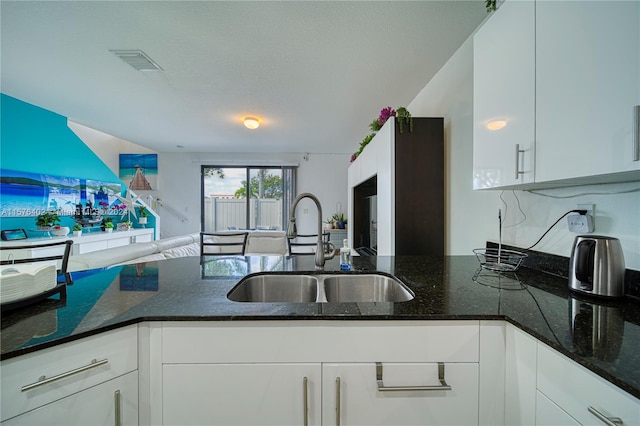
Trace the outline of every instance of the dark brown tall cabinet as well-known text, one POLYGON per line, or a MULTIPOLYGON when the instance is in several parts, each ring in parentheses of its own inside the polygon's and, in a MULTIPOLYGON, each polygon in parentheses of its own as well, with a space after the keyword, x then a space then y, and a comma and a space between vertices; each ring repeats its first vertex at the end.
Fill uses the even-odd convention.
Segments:
POLYGON ((442 256, 444 252, 444 134, 442 118, 417 118, 413 119, 413 130, 409 132, 407 123, 403 124, 403 132, 400 133, 398 120, 389 120, 348 169, 349 192, 349 235, 351 246, 364 252, 368 249, 380 255, 425 255, 442 256))

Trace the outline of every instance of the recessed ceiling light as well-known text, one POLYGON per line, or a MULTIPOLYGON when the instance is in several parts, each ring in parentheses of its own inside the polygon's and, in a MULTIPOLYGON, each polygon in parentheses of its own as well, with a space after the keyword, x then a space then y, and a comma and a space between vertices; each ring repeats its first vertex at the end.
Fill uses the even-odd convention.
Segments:
POLYGON ((245 127, 246 127, 251 130, 256 129, 259 127, 260 123, 258 119, 253 117, 245 117, 243 122, 245 127))

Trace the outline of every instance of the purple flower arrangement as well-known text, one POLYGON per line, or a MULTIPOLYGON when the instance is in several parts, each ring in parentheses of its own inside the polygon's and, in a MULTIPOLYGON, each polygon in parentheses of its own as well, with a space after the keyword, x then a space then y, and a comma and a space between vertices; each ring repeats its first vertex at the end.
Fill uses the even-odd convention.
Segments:
POLYGON ((403 130, 402 122, 406 121, 409 125, 409 130, 412 131, 411 114, 404 107, 398 108, 398 112, 389 106, 382 109, 377 119, 375 119, 370 123, 369 128, 373 132, 365 137, 360 143, 358 151, 351 155, 350 162, 354 162, 356 159, 362 152, 365 146, 372 140, 375 135, 391 117, 398 117, 400 126, 398 127, 401 134, 403 130))
POLYGON ((377 120, 378 126, 381 128, 386 122, 390 117, 395 117, 396 115, 396 110, 390 107, 386 107, 381 110, 379 116, 377 120))

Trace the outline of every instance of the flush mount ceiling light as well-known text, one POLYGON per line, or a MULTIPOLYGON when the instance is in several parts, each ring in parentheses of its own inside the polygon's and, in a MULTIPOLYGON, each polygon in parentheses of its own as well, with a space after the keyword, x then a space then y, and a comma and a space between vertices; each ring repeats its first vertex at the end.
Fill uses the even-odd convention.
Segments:
POLYGON ((486 128, 493 131, 499 130, 503 128, 507 125, 507 121, 505 120, 495 120, 487 123, 486 128))
POLYGON ((114 54, 128 64, 134 68, 139 71, 163 71, 163 69, 141 50, 110 50, 110 52, 114 54))
POLYGON ((251 117, 245 117, 243 121, 245 127, 252 130, 258 128, 260 124, 259 120, 257 118, 251 117))

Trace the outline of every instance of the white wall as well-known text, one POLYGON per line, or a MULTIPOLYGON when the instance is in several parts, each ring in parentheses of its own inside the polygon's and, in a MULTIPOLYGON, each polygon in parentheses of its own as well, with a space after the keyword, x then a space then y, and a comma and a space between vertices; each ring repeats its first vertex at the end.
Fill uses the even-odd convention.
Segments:
POLYGON ((472 44, 469 38, 407 107, 413 116, 444 117, 445 155, 445 253, 449 255, 472 255, 472 249, 484 246, 487 239, 497 234, 497 208, 494 194, 487 192, 473 192, 472 187, 472 161, 473 157, 472 142, 473 137, 472 130, 473 113, 472 109, 473 83, 472 44))
POLYGON ((114 174, 119 175, 119 154, 124 153, 139 154, 156 153, 147 148, 99 131, 68 120, 67 125, 112 171, 114 174))
MULTIPOLYGON (((322 221, 340 210, 346 214, 347 202, 347 170, 349 163, 350 154, 309 154, 305 157, 299 153, 241 154, 225 153, 158 153, 158 189, 151 191, 136 190, 137 195, 145 201, 147 196, 152 196, 155 201, 149 205, 161 216, 160 237, 162 238, 200 231, 200 171, 202 165, 235 165, 260 166, 297 164, 297 193, 310 192, 319 198, 322 208, 322 221)), ((70 121, 68 125, 117 176, 119 172, 119 153, 152 153, 156 152, 146 148, 70 121)), ((315 203, 306 199, 301 201, 297 210, 297 225, 299 233, 317 233, 317 217, 315 203)))
MULTIPOLYGON (((612 236, 620 239, 624 250, 626 265, 629 269, 640 270, 640 192, 617 193, 640 188, 640 182, 566 188, 537 191, 548 196, 522 191, 472 191, 472 182, 473 74, 473 44, 471 36, 407 107, 413 116, 441 116, 445 117, 446 194, 446 253, 450 255, 461 255, 470 254, 473 248, 482 247, 487 240, 498 241, 498 208, 502 208, 504 217, 503 242, 525 248, 533 244, 561 215, 583 203, 595 203, 595 234, 612 236)), ((576 234, 568 231, 565 218, 533 249, 568 257, 576 234)))
MULTIPOLYGON (((349 154, 310 154, 307 162, 303 158, 303 154, 292 153, 250 154, 186 153, 160 153, 159 158, 159 189, 156 196, 162 200, 162 206, 158 207, 158 211, 163 219, 161 231, 161 237, 173 236, 200 230, 200 170, 202 165, 248 165, 265 166, 283 164, 299 164, 297 175, 297 192, 311 192, 319 198, 323 209, 323 220, 336 212, 336 204, 340 202, 345 210, 347 203, 347 169, 349 162, 349 154)), ((297 210, 297 224, 299 233, 315 233, 317 229, 317 217, 315 205, 311 200, 302 200, 297 210)))

